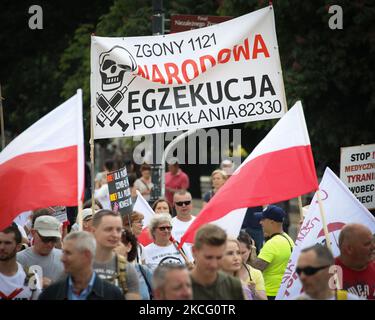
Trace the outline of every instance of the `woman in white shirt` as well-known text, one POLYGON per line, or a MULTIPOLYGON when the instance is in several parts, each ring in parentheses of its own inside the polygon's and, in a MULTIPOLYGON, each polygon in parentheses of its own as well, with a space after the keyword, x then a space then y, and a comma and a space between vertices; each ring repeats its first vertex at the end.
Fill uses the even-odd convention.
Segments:
POLYGON ((154 271, 159 264, 167 263, 186 264, 185 256, 189 263, 193 261, 190 251, 184 244, 180 252, 177 248, 177 246, 171 241, 172 219, 169 214, 159 213, 161 214, 155 214, 151 220, 149 226, 149 231, 154 241, 154 242, 144 248, 144 262, 154 271))

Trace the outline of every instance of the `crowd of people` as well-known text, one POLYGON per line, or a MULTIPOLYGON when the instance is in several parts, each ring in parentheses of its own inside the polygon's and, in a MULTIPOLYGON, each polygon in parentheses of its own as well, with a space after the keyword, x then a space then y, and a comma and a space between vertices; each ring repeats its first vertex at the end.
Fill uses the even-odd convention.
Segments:
MULTIPOLYGON (((0 299, 83 300, 109 299, 114 300, 176 300, 272 300, 276 298, 284 274, 295 244, 284 228, 288 213, 278 205, 269 205, 264 208, 248 208, 252 223, 248 226, 244 225, 237 238, 230 238, 222 228, 214 224, 201 225, 195 235, 194 244, 185 243, 180 247, 181 238, 194 220, 192 196, 189 190, 189 177, 176 165, 171 165, 166 180, 166 198, 160 198, 151 205, 155 213, 148 224, 149 244, 143 246, 138 240, 143 230, 144 213, 135 211, 124 217, 102 203, 101 199, 95 199, 95 207, 91 209, 91 200, 87 201, 82 212, 82 226, 77 223, 68 228, 53 216, 53 207, 33 211, 25 228, 15 222, 0 232, 0 299), (262 236, 258 239, 260 229, 262 236)), ((303 249, 298 259, 296 273, 302 284, 302 293, 294 298, 300 300, 342 300, 375 299, 375 244, 374 237, 368 227, 355 223, 344 225, 339 238, 340 255, 335 258, 326 246, 319 244, 303 249), (332 287, 332 267, 340 268, 338 281, 342 283, 339 289, 332 287)), ((203 196, 204 204, 210 201, 233 172, 233 166, 226 166, 212 172, 212 190, 203 196)), ((153 185, 150 179, 150 166, 142 165, 140 178, 134 180, 134 186, 148 200, 153 185)), ((105 183, 97 183, 98 190, 104 189, 105 183)), ((102 175, 97 175, 97 181, 103 181, 102 175)), ((109 161, 107 169, 112 170, 109 161)), ((102 195, 102 191, 95 194, 102 195)))

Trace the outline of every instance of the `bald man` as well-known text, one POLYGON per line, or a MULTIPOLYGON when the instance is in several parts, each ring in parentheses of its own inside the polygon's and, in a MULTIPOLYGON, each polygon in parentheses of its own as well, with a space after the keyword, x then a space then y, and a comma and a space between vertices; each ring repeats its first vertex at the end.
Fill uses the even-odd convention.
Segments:
POLYGON ((343 276, 343 289, 364 298, 371 300, 375 300, 375 261, 372 260, 372 255, 374 248, 373 236, 370 230, 364 225, 352 223, 345 226, 341 231, 339 238, 340 255, 335 259, 335 263, 342 268, 343 276))

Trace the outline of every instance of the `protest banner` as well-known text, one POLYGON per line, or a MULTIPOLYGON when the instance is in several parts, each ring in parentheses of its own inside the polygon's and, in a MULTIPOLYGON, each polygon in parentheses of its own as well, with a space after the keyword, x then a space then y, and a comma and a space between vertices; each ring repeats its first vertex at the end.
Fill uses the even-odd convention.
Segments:
POLYGON ((131 191, 128 179, 126 167, 123 168, 109 173, 108 172, 107 177, 109 196, 112 210, 119 213, 123 216, 127 214, 131 214, 133 210, 132 207, 131 191))
POLYGON ((93 36, 91 44, 91 102, 95 139, 139 135, 195 129, 276 118, 280 118, 286 111, 286 101, 276 34, 273 8, 271 6, 232 20, 205 28, 168 35, 120 38, 99 37, 93 36))
MULTIPOLYGON (((367 226, 375 234, 375 219, 371 214, 357 199, 348 189, 338 177, 327 167, 321 181, 319 188, 326 214, 325 217, 330 240, 330 245, 332 252, 335 257, 339 255, 338 239, 341 230, 347 223, 359 223, 367 226)), ((317 243, 324 244, 326 243, 322 220, 316 193, 312 200, 303 223, 295 241, 295 245, 282 280, 280 288, 276 299, 292 299, 301 294, 302 285, 295 270, 298 258, 302 249, 312 246, 317 243)))
POLYGON ((347 185, 350 190, 367 209, 375 209, 375 144, 365 145, 347 147, 342 147, 341 150, 340 179, 347 185))

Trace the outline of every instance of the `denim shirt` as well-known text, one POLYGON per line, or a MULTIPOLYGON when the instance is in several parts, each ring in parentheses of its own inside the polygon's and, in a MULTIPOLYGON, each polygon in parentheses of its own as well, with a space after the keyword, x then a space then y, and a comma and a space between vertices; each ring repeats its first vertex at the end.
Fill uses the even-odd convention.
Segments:
POLYGON ((78 295, 74 293, 73 288, 73 282, 71 277, 69 274, 68 283, 68 300, 85 300, 88 298, 87 297, 91 291, 95 280, 96 274, 97 273, 93 272, 92 276, 89 282, 87 287, 78 295))

